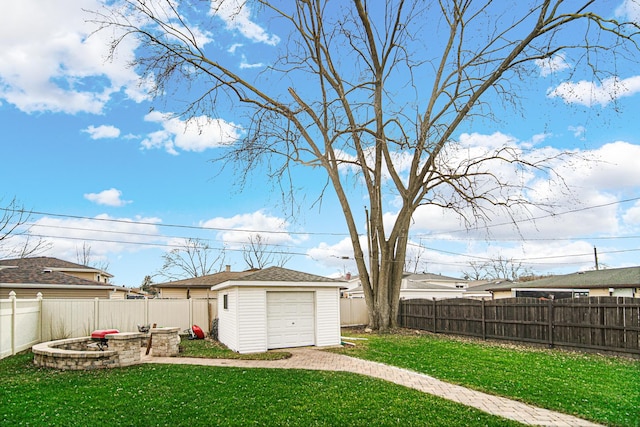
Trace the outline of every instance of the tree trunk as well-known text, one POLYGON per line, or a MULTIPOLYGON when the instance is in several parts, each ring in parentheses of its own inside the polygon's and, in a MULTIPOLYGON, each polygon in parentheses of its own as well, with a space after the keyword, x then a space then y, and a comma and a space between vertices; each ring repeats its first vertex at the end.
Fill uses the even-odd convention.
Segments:
MULTIPOLYGON (((367 285, 371 291, 369 297, 365 294, 369 316, 369 325, 373 330, 386 331, 397 326, 397 319, 399 308, 400 290, 408 240, 407 235, 409 215, 401 213, 392 232, 390 240, 380 239, 371 243, 377 246, 377 253, 380 258, 376 261, 373 256, 371 269, 378 268, 375 273, 366 277, 377 277, 377 281, 370 283, 360 280, 364 289, 367 285)), ((373 218, 371 224, 372 229, 379 228, 373 218)), ((381 231, 372 235, 381 237, 381 231)))

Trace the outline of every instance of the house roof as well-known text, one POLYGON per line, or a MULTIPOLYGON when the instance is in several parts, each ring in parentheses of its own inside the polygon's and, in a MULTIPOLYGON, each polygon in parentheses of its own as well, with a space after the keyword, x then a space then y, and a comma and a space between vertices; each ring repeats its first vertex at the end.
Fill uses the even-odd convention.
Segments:
POLYGON ((51 257, 25 257, 27 258, 7 259, 0 260, 0 270, 3 267, 17 267, 23 269, 46 269, 54 271, 94 272, 100 273, 102 275, 108 277, 114 277, 111 274, 99 269, 51 257))
POLYGON ((250 286, 257 282, 261 282, 266 285, 268 283, 283 286, 293 286, 303 283, 325 284, 324 285, 340 287, 344 284, 344 281, 297 271, 274 266, 269 268, 254 271, 240 277, 229 280, 212 287, 212 290, 218 290, 233 286, 250 286))
POLYGON ((505 286, 507 290, 512 288, 514 283, 508 280, 504 279, 499 280, 483 281, 479 281, 469 282, 469 285, 466 291, 471 293, 473 292, 486 291, 495 289, 500 286, 505 286))
POLYGON ((257 271, 256 269, 252 269, 241 272, 224 271, 208 275, 192 278, 169 282, 154 284, 150 286, 157 288, 209 288, 223 282, 231 280, 236 280, 244 276, 257 271))
POLYGON ((33 287, 36 285, 54 285, 87 286, 112 289, 116 286, 81 278, 63 272, 64 270, 71 271, 77 271, 81 269, 88 271, 101 271, 84 266, 49 257, 37 257, 31 258, 0 260, 0 286, 7 285, 14 287, 22 286, 33 287))
POLYGON ((407 273, 403 273, 403 278, 412 281, 445 281, 466 282, 463 279, 445 276, 439 274, 429 273, 407 273))
POLYGON ((587 271, 555 276, 521 283, 506 283, 487 288, 490 290, 506 290, 515 288, 520 289, 526 288, 537 289, 543 288, 564 289, 581 289, 617 287, 617 288, 640 287, 640 266, 634 267, 587 271))
POLYGON ((406 287, 401 289, 404 290, 460 290, 452 285, 444 285, 427 281, 411 280, 406 281, 406 287))

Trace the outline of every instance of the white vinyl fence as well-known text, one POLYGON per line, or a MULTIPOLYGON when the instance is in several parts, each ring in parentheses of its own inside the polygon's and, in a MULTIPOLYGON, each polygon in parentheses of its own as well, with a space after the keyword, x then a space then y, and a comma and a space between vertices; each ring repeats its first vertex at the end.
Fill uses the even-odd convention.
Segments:
POLYGON ((17 353, 18 352, 25 350, 42 341, 41 330, 40 314, 42 310, 42 297, 35 299, 17 299, 12 291, 9 299, 0 300, 0 359, 17 353))
MULTIPOLYGON (((217 318, 217 299, 145 299, 117 300, 97 299, 18 299, 14 296, 9 299, 0 301, 0 359, 27 349, 40 342, 66 338, 87 336, 97 329, 117 329, 123 332, 135 332, 138 325, 150 325, 178 327, 183 331, 194 325, 199 325, 208 336, 213 319, 217 318)), ((366 324, 368 320, 364 299, 341 299, 341 326, 350 326, 366 324)))
POLYGON ((90 335, 92 331, 100 329, 117 329, 123 332, 136 332, 138 325, 150 325, 178 327, 182 330, 188 329, 195 324, 201 327, 205 333, 209 333, 213 318, 217 317, 217 299, 143 299, 117 300, 97 299, 43 299, 42 304, 42 340, 46 341, 64 338, 86 336, 90 335))
POLYGON ((341 326, 359 326, 368 324, 368 314, 365 299, 363 298, 341 298, 340 301, 341 305, 340 306, 341 326))

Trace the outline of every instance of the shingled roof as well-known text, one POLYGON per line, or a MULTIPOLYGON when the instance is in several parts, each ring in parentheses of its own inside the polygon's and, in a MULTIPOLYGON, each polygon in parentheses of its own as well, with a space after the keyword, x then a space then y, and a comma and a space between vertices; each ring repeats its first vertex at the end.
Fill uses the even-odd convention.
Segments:
POLYGON ((99 269, 51 257, 25 257, 27 258, 7 259, 0 260, 0 269, 3 267, 17 267, 21 269, 30 269, 28 270, 42 269, 68 271, 93 271, 100 272, 103 276, 113 277, 112 275, 99 269))
POLYGON ((113 289, 114 285, 107 284, 96 281, 76 277, 57 270, 92 270, 89 267, 49 257, 36 257, 30 258, 0 260, 0 284, 17 284, 34 285, 38 284, 51 285, 99 286, 113 289))
POLYGON ((233 280, 236 281, 251 281, 274 282, 334 282, 339 283, 343 281, 316 275, 288 269, 281 267, 272 266, 265 269, 258 270, 233 280))
POLYGON ((257 269, 252 269, 247 271, 239 272, 225 271, 203 276, 162 283, 154 284, 151 287, 158 288, 209 288, 223 282, 231 280, 236 280, 246 275, 254 273, 257 269))
POLYGON ((288 269, 274 266, 259 270, 253 271, 243 276, 220 283, 212 287, 212 290, 220 290, 232 286, 256 286, 255 283, 260 282, 265 286, 302 286, 310 284, 315 284, 314 286, 330 287, 334 286, 341 287, 344 281, 288 269))
POLYGON ((632 267, 587 271, 555 276, 526 282, 516 283, 505 283, 489 288, 491 290, 499 290, 525 288, 548 289, 552 288, 557 289, 580 289, 601 288, 614 287, 619 288, 640 287, 640 266, 632 267))

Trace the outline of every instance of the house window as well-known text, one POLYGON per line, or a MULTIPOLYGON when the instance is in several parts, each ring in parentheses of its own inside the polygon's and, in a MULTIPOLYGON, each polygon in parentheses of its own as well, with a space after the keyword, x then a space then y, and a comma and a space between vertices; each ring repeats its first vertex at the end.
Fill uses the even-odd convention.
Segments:
POLYGON ((223 309, 228 310, 228 294, 224 294, 223 297, 223 309))

